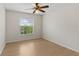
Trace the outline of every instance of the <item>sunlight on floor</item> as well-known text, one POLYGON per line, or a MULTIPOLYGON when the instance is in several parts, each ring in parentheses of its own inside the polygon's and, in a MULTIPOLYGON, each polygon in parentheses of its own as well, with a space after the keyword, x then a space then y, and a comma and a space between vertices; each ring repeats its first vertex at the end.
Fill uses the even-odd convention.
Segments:
POLYGON ((26 45, 24 44, 19 47, 19 54, 22 55, 26 55, 27 52, 27 55, 35 55, 36 49, 35 51, 35 46, 34 42, 31 42, 26 45))

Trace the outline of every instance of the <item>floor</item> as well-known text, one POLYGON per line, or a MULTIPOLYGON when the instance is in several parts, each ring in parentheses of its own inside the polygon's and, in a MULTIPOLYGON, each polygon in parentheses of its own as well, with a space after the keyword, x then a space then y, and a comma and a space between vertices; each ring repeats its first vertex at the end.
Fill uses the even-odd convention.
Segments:
POLYGON ((66 48, 60 46, 54 43, 52 43, 46 40, 42 39, 34 39, 32 40, 22 41, 10 43, 7 43, 5 48, 4 49, 3 53, 1 54, 4 56, 79 56, 79 53, 73 51, 66 48))

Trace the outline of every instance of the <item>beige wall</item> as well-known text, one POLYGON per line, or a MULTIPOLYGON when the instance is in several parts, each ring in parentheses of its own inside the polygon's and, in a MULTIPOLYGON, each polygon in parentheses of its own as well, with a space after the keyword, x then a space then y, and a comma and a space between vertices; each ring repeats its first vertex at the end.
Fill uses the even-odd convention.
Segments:
POLYGON ((7 10, 7 40, 5 41, 10 42, 14 42, 15 41, 26 40, 31 39, 40 38, 41 37, 42 27, 42 16, 38 15, 34 15, 20 12, 15 11, 7 10), (20 34, 20 25, 19 27, 20 18, 21 18, 24 17, 32 19, 34 22, 34 32, 30 35, 24 35, 20 34))
POLYGON ((5 9, 3 4, 0 4, 0 54, 1 54, 3 49, 5 45, 5 9))
POLYGON ((45 16, 44 14, 43 21, 43 38, 47 39, 52 42, 56 42, 56 43, 66 47, 74 50, 79 52, 79 46, 78 48, 79 42, 79 4, 51 4, 51 5, 46 14, 45 16))

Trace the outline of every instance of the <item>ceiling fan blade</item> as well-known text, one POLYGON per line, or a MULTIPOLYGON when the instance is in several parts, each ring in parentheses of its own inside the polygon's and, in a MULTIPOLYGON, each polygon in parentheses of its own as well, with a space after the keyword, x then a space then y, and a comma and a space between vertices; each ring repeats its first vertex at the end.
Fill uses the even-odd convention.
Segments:
POLYGON ((42 8, 49 8, 49 6, 47 5, 45 6, 39 7, 42 8))
POLYGON ((40 10, 38 11, 45 12, 44 10, 40 10))
POLYGON ((34 4, 37 6, 38 6, 39 3, 34 4))
POLYGON ((23 9, 26 10, 31 10, 35 8, 29 8, 27 9, 23 9))
POLYGON ((33 15, 36 11, 35 9, 33 12, 33 15))

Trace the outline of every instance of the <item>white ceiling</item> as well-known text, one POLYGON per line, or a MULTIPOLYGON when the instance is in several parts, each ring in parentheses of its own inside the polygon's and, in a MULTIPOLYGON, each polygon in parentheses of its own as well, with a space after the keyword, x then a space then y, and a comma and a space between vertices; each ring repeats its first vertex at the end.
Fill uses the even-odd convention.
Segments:
MULTIPOLYGON (((30 9, 31 8, 32 8, 36 5, 33 3, 6 3, 4 4, 6 9, 11 10, 23 12, 28 13, 33 13, 34 10, 30 9), (25 11, 25 9, 26 9, 26 10, 25 11)), ((51 4, 43 3, 41 4, 39 5, 49 5, 51 4)), ((47 8, 43 10, 47 11, 45 12, 47 12, 48 8, 47 8)), ((39 12, 39 14, 45 14, 40 12, 39 12)))

